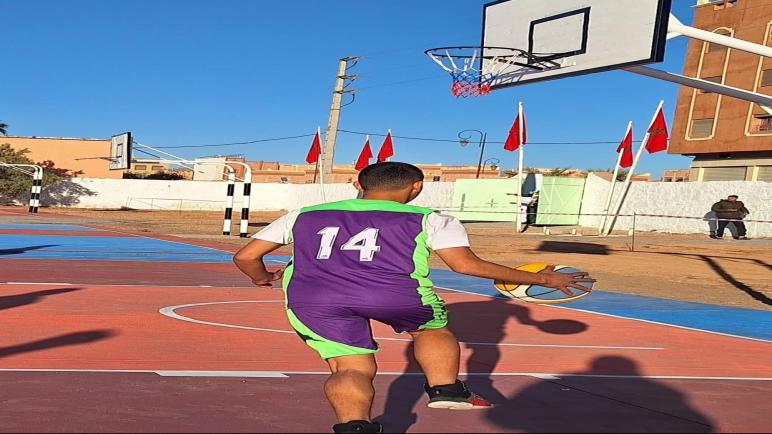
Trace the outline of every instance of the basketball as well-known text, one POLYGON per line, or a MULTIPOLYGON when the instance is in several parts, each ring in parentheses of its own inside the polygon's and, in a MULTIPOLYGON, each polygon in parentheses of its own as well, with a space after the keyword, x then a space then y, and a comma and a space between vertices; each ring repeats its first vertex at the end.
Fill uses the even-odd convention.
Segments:
MULTIPOLYGON (((505 282, 497 281, 493 284, 499 292, 507 297, 531 303, 542 304, 560 304, 575 301, 590 295, 594 285, 593 283, 578 283, 582 286, 587 287, 586 291, 574 288, 568 288, 572 291, 573 295, 569 295, 558 289, 538 285, 524 284, 513 282, 505 282)), ((546 269, 550 265, 545 263, 533 263, 517 267, 516 269, 533 273, 537 273, 546 269)), ((573 273, 582 271, 572 267, 561 265, 556 265, 554 271, 562 273, 573 273)))

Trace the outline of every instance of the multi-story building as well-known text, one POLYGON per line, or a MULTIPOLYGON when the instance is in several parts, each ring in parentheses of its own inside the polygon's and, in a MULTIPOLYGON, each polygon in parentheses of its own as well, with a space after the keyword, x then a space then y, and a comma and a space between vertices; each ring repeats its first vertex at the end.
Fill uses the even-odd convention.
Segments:
MULTIPOLYGON (((691 88, 684 87, 680 89, 669 153, 693 156, 689 181, 746 180, 759 180, 772 182, 772 108, 765 108, 753 103, 691 88)), ((772 59, 693 39, 689 44, 684 70, 685 75, 757 92, 772 95, 772 59)), ((772 46, 772 0, 699 0, 694 9, 694 27, 764 45, 772 46)))

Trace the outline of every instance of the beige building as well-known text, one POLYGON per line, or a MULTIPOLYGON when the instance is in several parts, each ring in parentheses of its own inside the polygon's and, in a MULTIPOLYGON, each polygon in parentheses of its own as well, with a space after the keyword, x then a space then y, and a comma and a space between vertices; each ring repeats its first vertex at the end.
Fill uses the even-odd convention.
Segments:
MULTIPOLYGON (((307 184, 319 181, 315 165, 306 164, 296 165, 262 161, 246 161, 244 156, 208 157, 206 160, 228 161, 245 163, 249 165, 252 171, 252 180, 256 183, 278 183, 307 184)), ((416 164, 424 173, 427 182, 452 182, 458 179, 471 179, 476 177, 477 171, 477 166, 444 166, 440 164, 416 164)), ((325 179, 325 183, 350 183, 355 181, 359 172, 351 165, 334 165, 332 179, 325 179)), ((487 166, 481 171, 480 178, 497 178, 501 176, 501 170, 495 166, 487 166)), ((233 165, 237 178, 243 178, 244 168, 239 165, 233 165)), ((218 179, 227 179, 227 175, 222 169, 218 169, 218 179)), ((197 179, 201 179, 197 173, 197 179)))
MULTIPOLYGON (((749 102, 683 86, 679 93, 669 153, 693 156, 689 181, 758 180, 772 182, 772 111, 749 102)), ((761 93, 772 95, 772 59, 693 39, 689 43, 684 70, 685 75, 695 77, 761 93)), ((772 0, 730 0, 709 2, 700 0, 695 8, 694 27, 764 45, 772 46, 772 0)))
POLYGON ((48 160, 53 161, 56 167, 67 169, 76 176, 83 177, 120 179, 123 175, 124 170, 109 170, 109 157, 111 153, 111 139, 70 138, 11 136, 1 136, 0 143, 7 143, 17 150, 26 149, 30 151, 26 156, 36 162, 42 162, 48 160))

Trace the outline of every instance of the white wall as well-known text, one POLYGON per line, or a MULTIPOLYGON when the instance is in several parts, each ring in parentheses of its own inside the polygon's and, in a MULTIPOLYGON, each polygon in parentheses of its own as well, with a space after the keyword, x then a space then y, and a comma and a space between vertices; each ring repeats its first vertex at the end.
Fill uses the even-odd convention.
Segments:
MULTIPOLYGON (((138 209, 201 210, 224 210, 227 183, 223 181, 204 181, 116 179, 72 178, 70 182, 89 191, 85 194, 81 194, 76 203, 69 206, 84 208, 116 209, 123 207, 138 209)), ((250 210, 265 211, 288 210, 329 201, 334 201, 354 198, 358 195, 352 184, 329 184, 324 187, 324 198, 319 184, 276 184, 252 183, 250 210)), ((433 208, 448 208, 452 206, 453 183, 439 182, 425 183, 424 193, 412 204, 433 208)), ((236 182, 235 208, 241 208, 243 188, 243 184, 236 182)), ((43 205, 56 205, 49 201, 43 205)))
MULTIPOLYGON (((620 214, 648 214, 695 217, 704 217, 708 214, 713 203, 732 194, 737 194, 751 212, 747 220, 772 220, 772 183, 756 181, 724 181, 720 182, 687 182, 671 183, 649 182, 633 182, 620 214)), ((698 219, 684 219, 636 216, 636 230, 676 233, 708 233, 708 222, 698 219)), ((598 214, 602 213, 610 186, 610 182, 590 173, 586 183, 581 210, 581 214, 598 214)), ((772 236, 772 223, 759 223, 747 222, 748 236, 772 236)), ((579 222, 580 226, 597 228, 601 217, 582 215, 579 222)), ((630 229, 632 225, 632 217, 619 217, 615 229, 630 229)), ((611 210, 621 193, 623 183, 617 182, 611 210)))

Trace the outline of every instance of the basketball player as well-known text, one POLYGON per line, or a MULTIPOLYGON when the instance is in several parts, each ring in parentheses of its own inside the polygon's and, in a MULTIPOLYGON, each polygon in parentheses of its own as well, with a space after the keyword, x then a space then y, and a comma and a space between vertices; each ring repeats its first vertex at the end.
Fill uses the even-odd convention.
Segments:
POLYGON ((289 321, 297 334, 329 364, 331 375, 325 383, 325 392, 340 422, 333 427, 334 432, 381 433, 381 425, 371 421, 371 408, 374 395, 373 380, 377 370, 374 354, 379 350, 370 328, 371 319, 386 324, 399 333, 406 332, 414 338, 416 359, 427 377, 425 387, 431 408, 467 409, 492 407, 490 403, 469 391, 459 379, 460 345, 448 328, 448 316, 442 300, 434 291, 429 276, 429 257, 432 250, 455 272, 502 281, 514 281, 551 287, 571 294, 570 288, 587 289, 579 283, 592 281, 584 273, 562 274, 549 269, 537 274, 512 269, 482 260, 470 250, 467 232, 456 218, 406 204, 420 195, 423 185, 423 173, 416 167, 405 163, 385 162, 369 166, 360 173, 356 186, 363 194, 362 198, 303 208, 281 217, 254 236, 254 240, 235 255, 234 262, 258 286, 268 286, 283 276, 289 321), (281 246, 293 243, 295 256, 285 271, 268 272, 262 258, 281 246))

